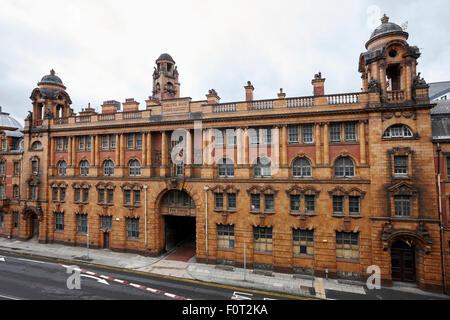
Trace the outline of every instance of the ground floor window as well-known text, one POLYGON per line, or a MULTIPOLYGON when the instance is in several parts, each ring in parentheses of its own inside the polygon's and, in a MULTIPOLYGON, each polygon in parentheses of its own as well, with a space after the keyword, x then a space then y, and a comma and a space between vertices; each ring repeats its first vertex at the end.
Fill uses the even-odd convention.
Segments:
POLYGON ((234 249, 234 225, 217 225, 218 249, 234 249))
POLYGON ((77 214, 77 232, 80 234, 85 234, 87 233, 88 225, 88 215, 86 214, 77 214))
POLYGON ((64 213, 62 212, 55 212, 54 217, 55 215, 55 231, 64 231, 64 213))
POLYGON ((15 211, 14 213, 13 211, 13 225, 14 229, 18 229, 19 227, 19 212, 15 211))
POLYGON ((293 246, 294 254, 301 254, 308 255, 312 256, 314 251, 314 230, 302 230, 294 229, 293 232, 293 246))
POLYGON ((254 241, 254 250, 258 252, 262 252, 271 253, 272 251, 272 227, 269 228, 265 227, 253 227, 254 241))
POLYGON ((0 228, 3 228, 4 226, 4 212, 0 212, 0 228))
POLYGON ((358 260, 359 258, 359 233, 345 232, 336 232, 336 257, 339 258, 358 260))
POLYGON ((101 228, 104 229, 112 229, 112 216, 101 216, 101 228))
POLYGON ((127 234, 127 238, 132 239, 138 239, 139 237, 139 218, 127 218, 126 220, 127 234))

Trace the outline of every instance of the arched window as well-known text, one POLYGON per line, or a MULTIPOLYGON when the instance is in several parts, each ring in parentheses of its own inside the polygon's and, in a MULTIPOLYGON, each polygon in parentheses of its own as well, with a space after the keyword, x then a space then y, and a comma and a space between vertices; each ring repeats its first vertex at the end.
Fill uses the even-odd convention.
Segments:
POLYGON ((141 169, 140 164, 138 160, 130 160, 129 163, 129 175, 132 176, 140 176, 141 174, 141 169))
POLYGON ((355 171, 354 164, 353 160, 349 157, 339 157, 335 162, 335 176, 338 177, 354 177, 355 175, 355 171))
POLYGON ((218 173, 220 177, 233 177, 234 175, 234 165, 232 160, 228 158, 222 158, 224 159, 220 159, 218 165, 218 173))
POLYGON ((86 160, 84 160, 80 162, 80 175, 85 176, 89 175, 89 171, 90 165, 88 161, 86 160))
POLYGON ((398 124, 390 127, 386 130, 383 136, 383 138, 409 138, 413 137, 413 135, 412 130, 407 126, 402 124, 398 124))
POLYGON ((254 177, 270 177, 271 175, 271 163, 269 159, 264 157, 265 158, 257 158, 255 162, 254 169, 254 177))
POLYGON ((110 176, 114 175, 114 164, 112 160, 106 160, 104 163, 104 175, 106 176, 110 176))
POLYGON ((292 173, 293 177, 311 177, 311 165, 310 161, 306 158, 302 157, 304 158, 298 158, 293 162, 292 173))
POLYGON ((60 176, 64 176, 66 175, 67 163, 63 160, 61 161, 59 161, 57 166, 58 168, 58 175, 60 176))
POLYGON ((35 151, 42 151, 43 149, 42 143, 38 141, 37 141, 33 143, 32 146, 32 150, 35 151))

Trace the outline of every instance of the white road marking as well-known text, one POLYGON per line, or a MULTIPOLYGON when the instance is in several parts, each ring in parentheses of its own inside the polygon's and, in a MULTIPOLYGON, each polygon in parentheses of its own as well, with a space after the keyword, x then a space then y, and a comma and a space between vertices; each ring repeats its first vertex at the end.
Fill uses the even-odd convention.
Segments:
POLYGON ((22 261, 31 262, 42 264, 55 264, 53 263, 41 261, 32 260, 20 258, 12 258, 15 259, 22 261))
POLYGON ((109 283, 107 281, 97 277, 89 275, 81 274, 79 275, 82 277, 91 278, 97 280, 97 282, 104 284, 109 285, 109 283))
POLYGON ((2 298, 10 300, 22 300, 22 299, 15 297, 8 296, 4 295, 0 295, 0 298, 2 298))
POLYGON ((6 260, 6 258, 2 256, 0 256, 0 261, 5 262, 6 260))

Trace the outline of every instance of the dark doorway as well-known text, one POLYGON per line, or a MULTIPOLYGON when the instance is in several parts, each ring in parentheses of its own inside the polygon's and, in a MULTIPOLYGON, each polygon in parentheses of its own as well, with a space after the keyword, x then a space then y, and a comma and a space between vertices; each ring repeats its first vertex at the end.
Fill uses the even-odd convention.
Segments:
POLYGON ((103 232, 103 248, 108 249, 110 248, 110 234, 109 232, 105 232, 104 234, 103 232))
POLYGON ((169 251, 174 248, 178 245, 183 242, 195 243, 196 229, 196 221, 195 217, 172 216, 166 215, 164 216, 165 230, 165 250, 169 251))
POLYGON ((392 281, 412 282, 416 282, 415 257, 415 248, 414 244, 400 240, 392 244, 391 250, 392 276, 392 281))
POLYGON ((35 239, 37 239, 39 236, 39 222, 38 218, 36 214, 32 214, 30 217, 31 225, 31 229, 30 238, 35 239))

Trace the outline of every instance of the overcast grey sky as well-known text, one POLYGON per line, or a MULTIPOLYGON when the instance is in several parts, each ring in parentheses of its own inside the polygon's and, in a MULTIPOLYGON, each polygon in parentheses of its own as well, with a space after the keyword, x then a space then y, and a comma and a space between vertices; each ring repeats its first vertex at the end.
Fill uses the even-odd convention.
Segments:
POLYGON ((124 102, 126 98, 136 98, 142 110, 152 89, 152 74, 155 61, 162 52, 170 53, 178 65, 181 85, 181 96, 203 101, 209 89, 214 88, 225 102, 244 99, 244 86, 249 79, 255 87, 255 99, 274 99, 282 87, 288 96, 308 96, 312 94, 311 78, 320 70, 326 79, 325 88, 326 94, 353 92, 361 90, 361 80, 358 71, 358 58, 374 27, 380 24, 379 19, 384 12, 399 26, 408 21, 409 44, 418 46, 422 53, 418 68, 427 82, 450 80, 450 22, 449 18, 450 0, 387 1, 325 0, 306 1, 274 0, 173 1, 59 0, 0 0, 0 106, 22 123, 31 105, 29 97, 37 82, 53 68, 66 86, 76 113, 89 104, 98 109, 103 101, 112 99, 124 102), (378 15, 374 26, 374 14, 378 15))

